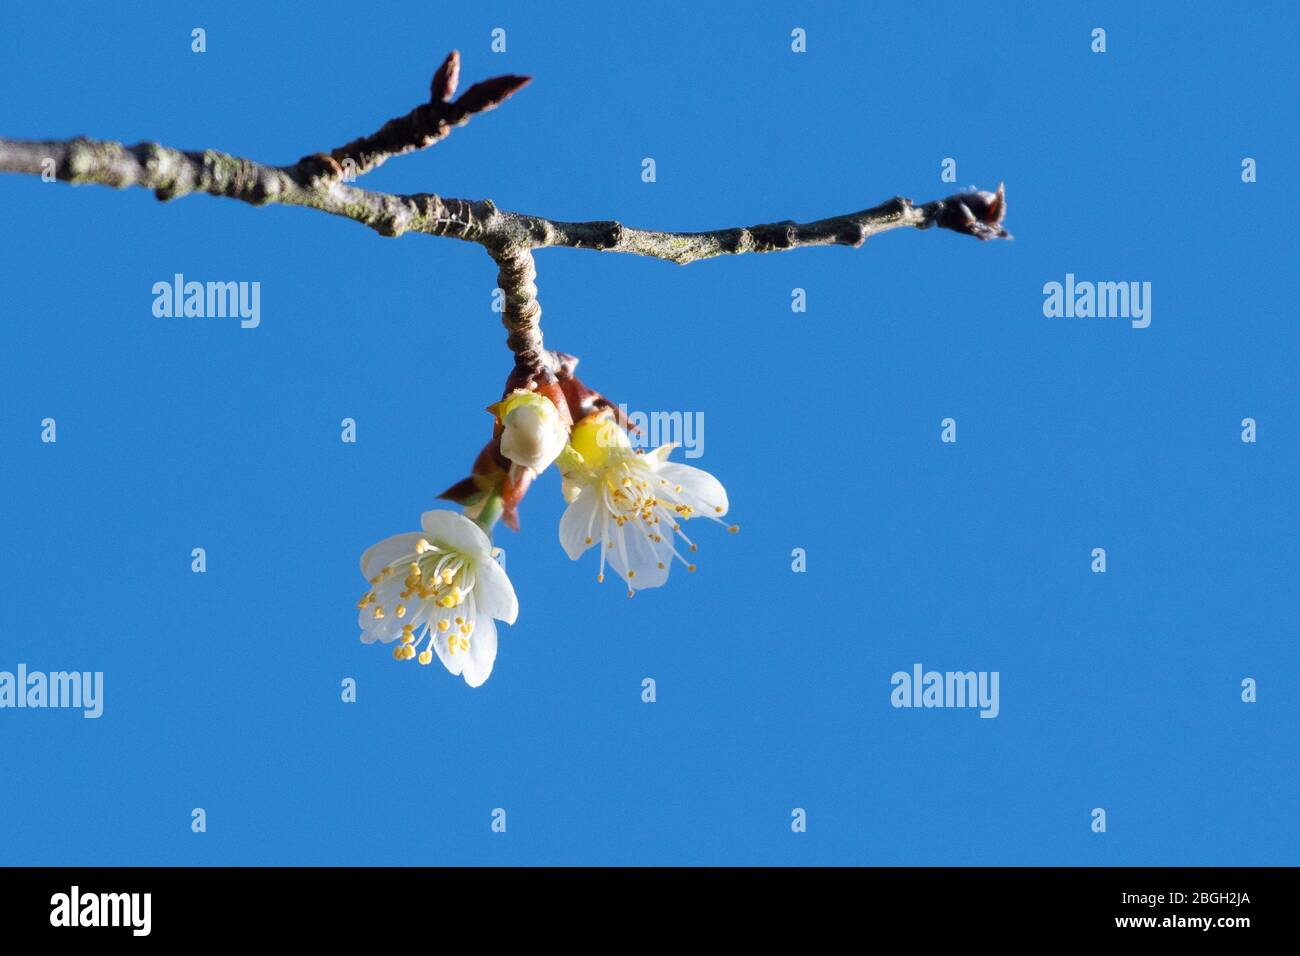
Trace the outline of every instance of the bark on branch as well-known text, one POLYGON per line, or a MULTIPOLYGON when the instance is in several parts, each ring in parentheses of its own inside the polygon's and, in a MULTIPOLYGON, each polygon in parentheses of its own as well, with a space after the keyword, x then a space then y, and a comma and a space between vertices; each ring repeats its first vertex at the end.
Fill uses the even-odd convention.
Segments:
POLYGON ((566 222, 498 209, 492 201, 445 198, 433 193, 391 194, 357 188, 349 181, 374 169, 390 157, 431 146, 478 113, 490 110, 528 83, 529 77, 501 76, 475 84, 453 101, 459 75, 459 55, 453 51, 433 76, 430 100, 372 133, 325 153, 314 153, 289 166, 267 165, 214 150, 184 151, 146 141, 132 146, 83 138, 61 141, 0 140, 0 172, 53 176, 68 183, 148 188, 162 201, 199 193, 236 199, 255 205, 275 203, 309 208, 347 218, 392 238, 410 232, 454 238, 482 245, 497 261, 507 306, 508 342, 520 367, 538 367, 548 355, 542 347, 532 250, 550 247, 582 248, 647 256, 682 264, 725 255, 831 245, 860 246, 867 238, 891 229, 937 226, 981 239, 1010 238, 1002 224, 1007 206, 1001 184, 996 193, 971 191, 918 205, 898 196, 872 208, 804 223, 785 221, 699 232, 677 232, 637 229, 612 221, 566 222))
POLYGON ((415 232, 476 242, 492 252, 505 254, 548 247, 585 248, 642 255, 683 264, 724 255, 828 245, 860 246, 867 238, 900 226, 925 229, 935 225, 984 239, 1010 237, 1001 224, 1005 209, 1004 193, 968 192, 918 205, 901 196, 860 211, 804 223, 788 221, 698 232, 672 232, 632 228, 615 221, 566 222, 498 209, 492 201, 445 198, 432 193, 390 194, 361 189, 344 182, 314 154, 289 167, 269 166, 214 150, 185 152, 148 141, 128 147, 120 143, 79 138, 67 141, 31 141, 0 138, 0 171, 40 175, 48 168, 65 183, 150 188, 161 201, 198 193, 235 198, 254 205, 273 203, 307 207, 351 219, 392 237, 415 232))

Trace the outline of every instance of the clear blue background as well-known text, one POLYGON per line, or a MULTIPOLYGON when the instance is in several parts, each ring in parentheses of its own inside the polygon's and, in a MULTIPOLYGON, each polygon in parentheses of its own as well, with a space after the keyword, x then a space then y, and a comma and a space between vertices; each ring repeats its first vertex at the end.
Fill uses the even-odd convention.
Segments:
POLYGON ((921 201, 949 194, 939 163, 958 159, 958 186, 1007 184, 1014 243, 983 244, 949 233, 890 232, 865 245, 677 265, 569 249, 538 254, 547 344, 581 355, 587 382, 635 408, 704 412, 705 466, 728 485, 740 536, 699 528, 701 570, 632 600, 559 550, 559 477, 548 473, 525 502, 523 534, 499 531, 522 607, 483 689, 357 642, 358 554, 375 539, 411 528, 480 449, 510 360, 491 300, 496 268, 478 246, 414 235, 391 241, 343 219, 196 196, 162 206, 148 193, 0 178, 0 466, 5 600, 0 603, 0 668, 103 670, 106 712, 0 711, 0 864, 1296 864, 1298 854, 1297 449, 1295 11, 1283 3, 1220 11, 1110 3, 1072 12, 1040 5, 602 4, 186 5, 8 5, 0 23, 0 135, 34 138, 93 137, 223 150, 279 164, 340 144, 415 106, 446 51, 462 50, 464 84, 507 71, 534 75, 530 88, 429 151, 393 160, 361 185, 480 199, 521 211, 683 230, 847 213, 901 193, 921 201), (891 708, 889 676, 913 665, 1001 672, 1001 715, 891 708), (262 282, 262 326, 151 316, 153 282, 187 278, 262 282), (1042 316, 1042 285, 1065 276, 1153 283, 1152 325, 1042 316), (1107 548, 1109 572, 1089 573, 1091 548, 1107 548), (208 574, 190 573, 190 549, 207 548, 208 574), (1259 183, 1240 182, 1243 156, 1259 160, 1259 183), (43 417, 58 419, 58 444, 39 442, 43 417), (358 444, 338 440, 343 417, 359 421, 358 444), (1108 53, 1089 52, 1092 27, 1108 30, 1108 53), (208 53, 190 53, 192 27, 207 28, 208 53), (946 416, 958 420, 958 445, 939 443, 946 416), (1240 442, 1244 416, 1259 421, 1258 444, 1240 442), (506 835, 489 831, 493 807, 509 811, 506 835), (808 53, 790 52, 791 28, 807 29, 808 53), (791 833, 791 808, 808 810, 808 833, 791 833), (1091 808, 1108 810, 1108 833, 1091 833, 1091 808), (191 833, 191 808, 207 809, 208 833, 191 833), (1259 703, 1240 702, 1245 676, 1259 681, 1259 703), (807 549, 808 573, 791 573, 792 548, 807 549), (488 50, 496 26, 508 30, 508 53, 488 50), (642 678, 658 681, 658 703, 641 702, 642 678), (793 287, 807 289, 808 312, 791 313, 793 287), (340 702, 344 677, 358 681, 357 703, 340 702), (645 156, 657 160, 658 182, 640 181, 645 156))

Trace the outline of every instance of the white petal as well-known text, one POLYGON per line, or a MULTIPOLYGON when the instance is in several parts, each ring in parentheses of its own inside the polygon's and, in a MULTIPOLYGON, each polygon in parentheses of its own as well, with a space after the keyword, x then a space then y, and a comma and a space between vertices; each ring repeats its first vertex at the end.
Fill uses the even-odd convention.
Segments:
POLYGON ((660 446, 644 456, 645 460, 656 466, 667 461, 671 451, 678 447, 678 443, 672 442, 660 446))
POLYGON ((373 643, 377 641, 384 643, 390 643, 397 639, 401 632, 401 626, 404 622, 397 619, 395 614, 388 608, 384 619, 374 619, 373 614, 373 606, 369 606, 360 610, 359 619, 359 625, 364 629, 361 637, 362 643, 373 643))
POLYGON ((468 556, 476 556, 489 553, 491 546, 489 538, 479 526, 459 512, 441 509, 424 512, 422 516, 422 524, 425 534, 433 544, 442 545, 468 556))
POLYGON ((411 532, 392 536, 372 546, 361 557, 361 568, 363 575, 368 579, 378 574, 381 569, 404 557, 415 554, 416 542, 425 535, 418 532, 411 532))
POLYGON ((671 556, 666 543, 657 544, 648 538, 644 524, 637 519, 629 519, 622 527, 612 524, 609 531, 615 546, 609 551, 609 561, 632 591, 661 586, 668 578, 671 556), (635 572, 631 579, 627 578, 629 571, 635 572))
POLYGON ((399 596, 404 587, 402 574, 390 574, 375 590, 376 600, 359 610, 358 623, 367 633, 361 639, 366 643, 380 642, 390 643, 400 635, 402 625, 410 622, 410 612, 405 618, 397 619, 396 608, 399 603, 404 603, 399 596), (383 619, 375 619, 374 614, 377 607, 383 607, 384 615, 383 619))
POLYGON ((562 494, 566 502, 571 503, 577 499, 588 485, 579 480, 576 472, 571 474, 567 474, 562 477, 562 494))
POLYGON ((435 626, 433 633, 433 647, 439 659, 450 673, 454 675, 460 675, 463 669, 468 655, 462 652, 451 654, 448 645, 448 636, 455 631, 456 625, 453 623, 448 631, 438 631, 435 626))
POLYGON ((471 687, 481 686, 491 673, 497 652, 497 632, 494 622, 485 614, 480 614, 475 621, 474 627, 469 639, 470 647, 468 653, 459 653, 455 655, 463 661, 463 676, 467 684, 471 687))
POLYGON ((561 423, 554 406, 543 398, 539 405, 524 405, 508 413, 503 421, 504 429, 499 446, 501 454, 514 463, 540 473, 555 460, 567 443, 567 431, 561 423))
POLYGON ((729 504, 725 489, 713 475, 701 469, 674 462, 666 462, 658 467, 658 476, 665 480, 672 491, 672 495, 664 495, 669 500, 677 500, 690 506, 700 515, 721 516, 727 512, 729 504))
POLYGON ((577 560, 594 542, 599 529, 595 527, 594 517, 597 508, 604 506, 595 488, 588 487, 581 490, 576 498, 568 507, 562 517, 559 528, 560 543, 568 556, 573 560, 577 560))
POLYGON ((408 609, 406 615, 399 620, 401 624, 410 624, 417 633, 422 625, 432 617, 434 613, 438 609, 432 600, 421 600, 417 598, 413 598, 405 603, 408 609))
POLYGON ((475 605, 480 616, 488 619, 495 618, 512 625, 515 621, 518 613, 518 601, 511 582, 503 568, 494 560, 490 558, 476 562, 474 567, 475 579, 473 595, 475 605))

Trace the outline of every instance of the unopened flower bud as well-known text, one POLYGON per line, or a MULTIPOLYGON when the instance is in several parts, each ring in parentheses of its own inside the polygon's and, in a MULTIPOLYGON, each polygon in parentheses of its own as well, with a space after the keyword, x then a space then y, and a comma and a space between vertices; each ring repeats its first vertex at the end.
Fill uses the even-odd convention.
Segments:
POLYGON ((516 390, 491 408, 504 428, 500 443, 501 453, 513 463, 539 473, 551 464, 565 447, 568 439, 568 432, 554 404, 548 399, 534 392, 523 390, 516 390))

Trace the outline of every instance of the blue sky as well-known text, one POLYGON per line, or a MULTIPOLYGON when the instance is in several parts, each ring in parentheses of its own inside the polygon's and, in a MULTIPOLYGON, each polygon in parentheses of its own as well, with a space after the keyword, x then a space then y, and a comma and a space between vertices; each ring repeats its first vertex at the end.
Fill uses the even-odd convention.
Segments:
POLYGON ((726 483, 741 535, 701 528, 700 571, 632 599, 559 549, 560 480, 548 472, 524 503, 522 534, 498 531, 522 608, 482 689, 357 642, 358 555, 378 538, 409 529, 482 447, 510 360, 491 300, 496 268, 480 247, 414 235, 390 241, 343 219, 196 196, 162 206, 150 194, 1 177, 0 475, 6 599, 0 606, 0 669, 104 671, 105 714, 1 709, 0 862, 14 864, 1295 864, 1297 857, 1297 522, 1296 257, 1288 163, 1297 155, 1295 9, 1267 3, 1227 12, 1148 5, 815 4, 380 4, 301 16, 256 3, 12 6, 3 13, 0 136, 158 141, 284 163, 343 143, 416 105, 447 50, 463 52, 463 84, 508 71, 536 77, 516 98, 426 152, 392 160, 361 186, 492 200, 509 210, 691 230, 851 212, 900 193, 922 201, 953 193, 940 162, 957 159, 957 186, 1007 184, 1013 243, 979 243, 945 232, 890 232, 857 249, 815 249, 677 265, 570 249, 537 254, 547 345, 580 355, 585 381, 632 408, 704 414, 704 466, 726 483), (261 282, 261 324, 153 317, 151 286, 174 275, 261 282), (891 674, 924 668, 1000 673, 1000 713, 890 707, 891 674), (1043 316, 1043 284, 1078 279, 1151 282, 1152 323, 1043 316), (207 549, 208 573, 190 573, 191 548, 207 549), (342 417, 358 421, 357 444, 338 440, 342 417), (39 441, 43 418, 57 419, 57 444, 39 441), (190 52, 193 27, 207 29, 207 53, 190 52), (1242 158, 1257 159, 1258 182, 1242 183, 1242 158), (1107 30, 1107 52, 1090 52, 1092 28, 1107 30), (1089 571, 1095 547, 1107 549, 1107 573, 1089 571), (507 809, 507 833, 489 831, 495 807, 507 809), (807 572, 791 573, 791 549, 806 549, 807 572), (807 30, 807 53, 790 51, 793 28, 807 30), (1240 441, 1244 417, 1257 420, 1258 442, 1240 441), (206 809, 207 833, 190 832, 194 807, 206 809), (807 312, 791 312, 791 289, 806 289, 807 312), (506 53, 489 51, 494 27, 506 29, 506 53), (807 810, 807 833, 791 832, 794 807, 807 810), (946 417, 957 420, 957 443, 939 441, 946 417), (655 158, 657 182, 641 182, 642 158, 655 158), (1244 678, 1257 680, 1258 702, 1240 700, 1244 678))

